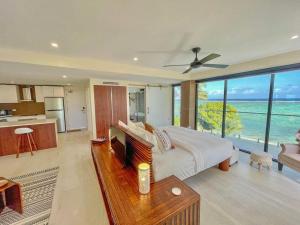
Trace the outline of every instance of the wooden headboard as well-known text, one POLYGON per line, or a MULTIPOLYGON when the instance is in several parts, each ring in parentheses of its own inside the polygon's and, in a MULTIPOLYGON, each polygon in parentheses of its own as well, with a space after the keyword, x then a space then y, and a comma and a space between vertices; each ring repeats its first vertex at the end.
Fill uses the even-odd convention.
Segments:
POLYGON ((153 144, 150 143, 135 134, 129 130, 123 127, 117 125, 114 127, 124 132, 126 136, 126 144, 127 148, 130 148, 132 152, 131 160, 131 164, 136 171, 138 171, 138 165, 141 163, 145 162, 149 164, 150 166, 150 179, 151 183, 154 183, 153 171, 152 162, 152 150, 153 144))

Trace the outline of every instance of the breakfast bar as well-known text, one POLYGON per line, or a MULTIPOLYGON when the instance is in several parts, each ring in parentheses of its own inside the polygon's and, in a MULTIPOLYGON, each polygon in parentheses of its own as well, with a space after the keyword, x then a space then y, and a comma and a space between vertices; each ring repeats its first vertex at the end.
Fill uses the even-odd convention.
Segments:
MULTIPOLYGON (((56 119, 41 119, 37 120, 22 121, 8 122, 0 122, 0 156, 10 155, 12 154, 16 154, 18 147, 17 141, 17 136, 15 133, 15 129, 20 128, 29 128, 33 130, 32 135, 36 145, 38 151, 39 150, 53 148, 57 147, 58 140, 57 139, 57 130, 56 119)), ((24 143, 21 143, 20 148, 20 153, 29 151, 28 144, 24 143)))

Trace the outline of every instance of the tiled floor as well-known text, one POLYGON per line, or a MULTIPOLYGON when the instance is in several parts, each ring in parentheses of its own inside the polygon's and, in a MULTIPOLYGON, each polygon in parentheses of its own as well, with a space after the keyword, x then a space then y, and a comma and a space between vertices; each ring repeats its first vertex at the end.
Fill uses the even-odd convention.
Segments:
POLYGON ((66 134, 59 134, 59 147, 55 149, 43 150, 37 152, 31 157, 29 153, 21 154, 20 158, 16 159, 14 155, 10 156, 0 157, 0 176, 9 177, 26 173, 56 166, 60 167, 50 220, 50 224, 61 225, 103 225, 108 224, 106 213, 102 197, 100 191, 90 151, 89 136, 87 132, 74 132, 66 134))
MULTIPOLYGON (((240 162, 232 167, 230 172, 222 172, 214 167, 184 181, 201 194, 201 225, 230 225, 234 224, 249 225, 292 225, 300 224, 300 184, 296 182, 299 178, 299 174, 290 170, 286 169, 283 174, 277 172, 275 164, 273 171, 264 170, 260 172, 256 169, 248 165, 248 154, 241 153, 240 162)), ((60 169, 50 220, 50 224, 65 225, 104 225, 108 224, 106 214, 90 152, 89 135, 85 132, 74 132, 59 135, 59 145, 58 149, 41 150, 31 157, 29 153, 24 154, 18 159, 13 156, 0 157, 0 176, 10 177, 59 165, 60 169)))

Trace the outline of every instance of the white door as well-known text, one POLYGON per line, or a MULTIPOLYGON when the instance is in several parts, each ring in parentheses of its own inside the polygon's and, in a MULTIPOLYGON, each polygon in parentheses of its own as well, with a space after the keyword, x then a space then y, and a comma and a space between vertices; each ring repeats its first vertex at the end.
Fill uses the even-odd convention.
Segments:
POLYGON ((164 126, 171 125, 172 123, 172 91, 171 87, 147 87, 146 90, 146 121, 151 124, 155 126, 164 126))
POLYGON ((67 130, 87 129, 87 119, 86 102, 86 98, 85 93, 86 95, 85 87, 80 87, 75 86, 73 87, 66 87, 65 90, 65 104, 66 110, 67 130))

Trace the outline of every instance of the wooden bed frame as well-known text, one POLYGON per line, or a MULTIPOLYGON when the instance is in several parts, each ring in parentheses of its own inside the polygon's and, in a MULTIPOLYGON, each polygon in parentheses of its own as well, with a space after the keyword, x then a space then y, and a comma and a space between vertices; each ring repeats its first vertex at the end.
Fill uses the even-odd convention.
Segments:
MULTIPOLYGON (((123 127, 117 125, 116 128, 119 129, 125 133, 126 139, 126 143, 127 147, 130 147, 133 154, 131 159, 131 163, 135 170, 137 171, 138 169, 138 165, 143 162, 145 162, 149 164, 150 165, 150 169, 151 183, 154 183, 153 171, 152 160, 152 150, 153 144, 150 143, 135 134, 129 130, 123 127)), ((219 163, 219 169, 223 171, 229 171, 230 165, 230 159, 223 160, 225 161, 219 163)))
POLYGON ((123 127, 116 125, 115 128, 119 129, 125 133, 126 142, 126 146, 127 148, 131 148, 132 153, 131 160, 131 164, 136 171, 138 171, 138 165, 141 163, 148 163, 150 166, 150 183, 154 183, 153 171, 152 164, 152 150, 153 144, 150 143, 135 134, 129 130, 123 127))

